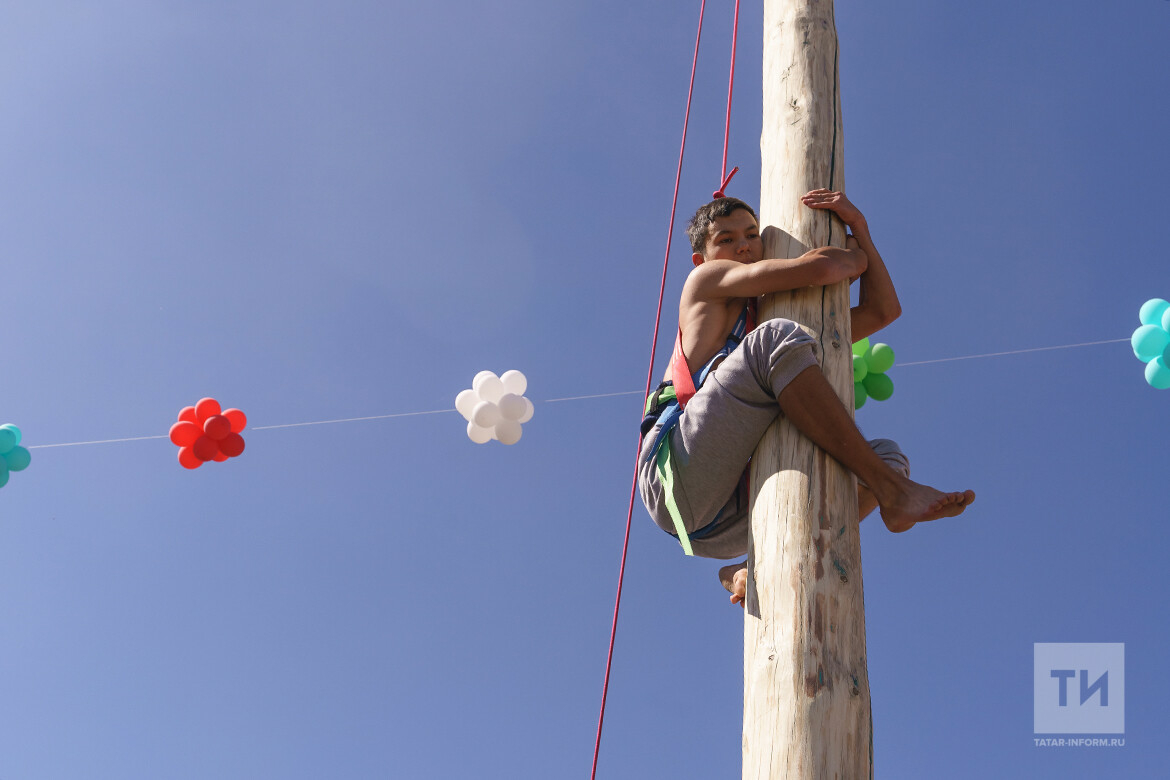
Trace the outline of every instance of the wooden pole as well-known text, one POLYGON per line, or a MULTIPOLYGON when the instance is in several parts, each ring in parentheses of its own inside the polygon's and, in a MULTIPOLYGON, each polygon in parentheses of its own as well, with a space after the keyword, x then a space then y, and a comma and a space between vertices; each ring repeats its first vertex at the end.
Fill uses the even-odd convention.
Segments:
MULTIPOLYGON (((743 769, 744 780, 872 778, 871 708, 866 663, 863 592, 855 478, 781 417, 760 442, 752 463, 753 506, 745 623, 743 769)), ((815 188, 844 189, 843 144, 838 71, 838 48, 832 0, 764 0, 764 91, 760 214, 767 257, 796 257, 811 248, 827 245, 844 246, 844 226, 827 212, 806 209, 798 198, 815 188)), ((853 408, 853 395, 848 284, 765 296, 761 301, 761 319, 780 317, 796 321, 817 340, 817 356, 829 380, 849 410, 853 408)))

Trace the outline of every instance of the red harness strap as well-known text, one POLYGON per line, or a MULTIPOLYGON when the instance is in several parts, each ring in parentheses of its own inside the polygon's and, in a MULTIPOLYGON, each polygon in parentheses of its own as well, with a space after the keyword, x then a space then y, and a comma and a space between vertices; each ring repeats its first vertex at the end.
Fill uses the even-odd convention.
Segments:
MULTIPOLYGON (((682 334, 680 326, 670 364, 670 375, 680 407, 685 409, 688 402, 697 392, 693 379, 693 374, 687 362, 682 346, 682 334)), ((751 332, 756 326, 756 298, 749 298, 747 304, 746 324, 744 335, 751 332)))
POLYGON ((691 371, 687 363, 682 347, 682 335, 680 327, 676 340, 670 366, 671 378, 680 407, 684 408, 697 391, 694 385, 691 371))

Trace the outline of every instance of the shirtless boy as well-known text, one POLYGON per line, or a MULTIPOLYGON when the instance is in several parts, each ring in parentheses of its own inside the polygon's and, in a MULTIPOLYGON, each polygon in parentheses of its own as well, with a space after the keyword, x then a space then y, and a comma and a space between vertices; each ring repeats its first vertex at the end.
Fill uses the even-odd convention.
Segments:
MULTIPOLYGON (((735 198, 720 198, 698 209, 688 228, 696 267, 689 275, 680 298, 680 340, 664 383, 649 399, 639 471, 639 490, 654 522, 702 557, 732 559, 746 554, 750 524, 745 470, 759 440, 774 418, 781 412, 805 435, 859 477, 859 514, 862 519, 877 507, 888 530, 904 533, 917 523, 956 516, 975 500, 973 491, 944 492, 909 480, 906 458, 890 440, 866 442, 822 372, 813 353, 813 340, 793 322, 777 318, 752 327, 755 297, 769 293, 860 278, 859 304, 851 310, 852 338, 859 342, 900 316, 900 306, 890 277, 872 241, 864 215, 841 193, 821 189, 810 192, 801 199, 806 208, 832 210, 852 231, 846 248, 820 247, 794 259, 764 258, 758 222, 751 206, 735 198), (689 396, 688 376, 696 389, 689 396)), ((719 575, 733 602, 744 605, 747 561, 722 568, 719 575)))

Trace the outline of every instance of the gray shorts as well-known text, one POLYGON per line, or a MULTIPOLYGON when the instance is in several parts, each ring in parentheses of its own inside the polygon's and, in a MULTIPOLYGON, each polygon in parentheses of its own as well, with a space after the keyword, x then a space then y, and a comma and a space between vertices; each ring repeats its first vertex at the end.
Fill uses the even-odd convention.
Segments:
MULTIPOLYGON (((764 432, 780 413, 777 397, 800 372, 817 365, 812 338, 791 320, 775 319, 762 323, 711 373, 688 405, 670 435, 674 496, 688 534, 700 531, 701 538, 690 537, 692 548, 696 556, 726 559, 747 555, 750 523, 748 488, 744 476, 751 457, 764 432)), ((639 467, 639 490, 652 519, 662 529, 674 534, 674 523, 667 510, 655 460, 649 456, 659 430, 660 422, 645 436, 639 467)), ((894 469, 908 476, 909 463, 894 441, 880 439, 869 442, 876 452, 894 469)))

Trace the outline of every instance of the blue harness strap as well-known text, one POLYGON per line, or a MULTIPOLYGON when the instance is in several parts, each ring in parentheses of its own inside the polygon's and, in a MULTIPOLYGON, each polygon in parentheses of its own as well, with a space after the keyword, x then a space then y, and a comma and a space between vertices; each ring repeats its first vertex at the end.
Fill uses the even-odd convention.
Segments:
MULTIPOLYGON (((672 383, 668 381, 658 388, 648 400, 646 414, 642 423, 643 433, 647 433, 659 419, 664 419, 652 448, 646 460, 656 457, 658 450, 678 423, 688 398, 679 399, 672 383), (654 404, 658 404, 655 411, 654 404)), ((724 346, 697 371, 690 375, 695 388, 700 388, 717 364, 729 355, 742 341, 748 331, 753 327, 754 307, 749 304, 744 307, 732 330, 724 346)))

